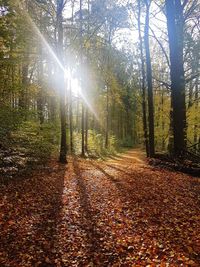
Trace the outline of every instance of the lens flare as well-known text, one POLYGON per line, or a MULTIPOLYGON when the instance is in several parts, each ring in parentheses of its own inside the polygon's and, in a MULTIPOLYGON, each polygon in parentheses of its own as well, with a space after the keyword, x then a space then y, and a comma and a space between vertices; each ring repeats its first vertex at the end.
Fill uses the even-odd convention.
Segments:
POLYGON ((22 11, 24 12, 24 16, 25 14, 27 20, 31 26, 33 30, 39 38, 41 42, 41 43, 48 52, 59 68, 64 72, 66 83, 67 84, 71 83, 71 89, 74 96, 81 97, 83 101, 88 108, 94 115, 97 121, 100 122, 99 117, 92 106, 88 99, 85 96, 83 91, 81 87, 80 81, 72 76, 71 72, 62 64, 56 54, 43 35, 35 23, 32 19, 29 14, 23 7, 21 3, 17 0, 15 3, 15 7, 17 9, 21 12, 22 11), (16 4, 18 4, 18 8, 16 5, 16 4))

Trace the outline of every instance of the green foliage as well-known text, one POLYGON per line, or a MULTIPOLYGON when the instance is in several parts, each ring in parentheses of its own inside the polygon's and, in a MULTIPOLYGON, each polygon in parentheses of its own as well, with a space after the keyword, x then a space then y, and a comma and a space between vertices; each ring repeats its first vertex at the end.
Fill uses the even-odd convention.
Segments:
POLYGON ((8 139, 12 131, 14 131, 18 129, 22 123, 24 118, 24 112, 19 110, 14 109, 8 106, 2 105, 0 111, 0 138, 4 140, 8 139))
POLYGON ((41 126, 38 122, 34 121, 25 121, 21 126, 12 136, 15 141, 15 146, 17 146, 18 150, 21 151, 27 155, 30 159, 31 163, 35 161, 36 163, 38 162, 42 163, 49 159, 52 154, 53 153, 57 152, 59 140, 59 126, 54 124, 49 123, 45 123, 45 124, 41 126))
POLYGON ((159 151, 167 151, 168 147, 169 138, 170 118, 170 107, 171 109, 170 99, 169 97, 163 89, 162 95, 158 94, 155 94, 154 98, 154 102, 155 108, 154 107, 155 113, 155 141, 156 149, 159 151))
POLYGON ((117 151, 119 147, 119 143, 117 139, 114 135, 110 135, 109 138, 109 145, 107 150, 105 147, 105 136, 94 131, 90 130, 89 133, 89 151, 90 153, 95 155, 95 154, 101 157, 101 156, 105 156, 111 154, 115 154, 117 151))
MULTIPOLYGON (((93 157, 102 157, 107 156, 111 154, 115 154, 119 149, 120 145, 118 140, 117 139, 114 135, 110 135, 109 138, 109 146, 107 150, 105 147, 105 138, 104 134, 98 133, 97 131, 93 130, 89 130, 88 133, 88 155, 93 157)), ((81 154, 81 133, 79 132, 74 132, 74 139, 73 137, 74 145, 74 152, 77 154, 81 154)))
POLYGON ((120 145, 125 148, 132 148, 134 145, 134 141, 132 137, 131 136, 127 136, 126 138, 121 141, 120 145))
MULTIPOLYGON (((121 147, 131 147, 144 144, 141 83, 141 62, 138 44, 130 45, 127 34, 122 28, 130 27, 130 14, 125 2, 117 0, 94 0, 88 2, 89 6, 83 4, 82 21, 83 31, 80 31, 80 15, 78 2, 73 0, 74 6, 66 5, 70 12, 74 11, 73 18, 66 18, 63 10, 63 27, 69 29, 63 32, 65 42, 63 63, 67 69, 70 65, 70 72, 73 78, 71 81, 66 79, 66 89, 70 83, 72 87, 72 96, 66 91, 66 101, 67 125, 69 125, 70 107, 72 116, 73 146, 76 154, 81 154, 81 137, 82 103, 81 96, 76 92, 77 86, 81 87, 86 101, 89 105, 87 121, 88 133, 88 155, 102 156, 114 153, 121 147), (109 136, 108 149, 105 149, 105 133, 106 129, 109 136), (81 64, 80 53, 84 59, 81 64), (80 43, 82 43, 82 53, 81 50, 80 43)), ((59 78, 57 62, 49 51, 44 40, 37 35, 39 30, 56 54, 55 32, 57 34, 56 1, 39 0, 35 1, 22 1, 20 6, 17 1, 0 0, 1 31, 0 44, 0 99, 4 104, 0 109, 0 139, 8 146, 12 146, 36 161, 45 161, 59 148, 60 136, 60 125, 56 121, 59 117, 59 98, 61 83, 59 78)), ((167 151, 169 142, 170 112, 171 106, 169 84, 170 86, 169 68, 160 47, 152 37, 150 42, 152 55, 157 55, 151 57, 154 82, 155 143, 157 151, 167 151)), ((199 105, 196 101, 199 97, 199 87, 195 88, 194 80, 186 84, 186 101, 188 98, 189 86, 194 103, 187 111, 187 128, 188 138, 191 143, 196 143, 200 136, 199 105)), ((188 26, 186 46, 190 60, 186 60, 188 69, 186 77, 195 74, 199 63, 198 53, 199 42, 188 26)), ((141 19, 145 13, 145 7, 141 2, 141 19)), ((167 45, 164 40, 158 38, 165 49, 167 45)), ((67 134, 68 146, 70 143, 70 133, 69 128, 67 134)), ((134 13, 133 22, 137 25, 136 17, 134 13)), ((137 5, 133 5, 133 9, 137 12, 137 5)), ((147 107, 147 127, 148 125, 148 104, 147 107)))
POLYGON ((104 146, 105 140, 104 135, 100 133, 98 133, 95 131, 90 131, 89 140, 89 149, 90 153, 96 155, 101 156, 101 155, 106 153, 106 150, 104 146))
POLYGON ((194 103, 187 111, 187 121, 188 125, 187 130, 187 136, 189 143, 189 145, 193 144, 195 141, 197 144, 198 140, 193 141, 194 139, 195 133, 196 131, 197 139, 200 135, 200 116, 198 115, 200 112, 200 105, 197 104, 199 103, 194 103), (196 130, 195 128, 196 125, 196 130))

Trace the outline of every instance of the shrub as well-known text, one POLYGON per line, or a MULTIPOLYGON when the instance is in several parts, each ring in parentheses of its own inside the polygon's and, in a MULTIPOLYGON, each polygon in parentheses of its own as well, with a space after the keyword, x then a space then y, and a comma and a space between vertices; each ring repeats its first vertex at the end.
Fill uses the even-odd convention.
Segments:
POLYGON ((18 129, 22 123, 24 118, 24 116, 23 111, 14 109, 9 107, 5 105, 2 105, 0 111, 0 136, 1 140, 6 141, 6 139, 8 139, 12 131, 14 131, 18 129))

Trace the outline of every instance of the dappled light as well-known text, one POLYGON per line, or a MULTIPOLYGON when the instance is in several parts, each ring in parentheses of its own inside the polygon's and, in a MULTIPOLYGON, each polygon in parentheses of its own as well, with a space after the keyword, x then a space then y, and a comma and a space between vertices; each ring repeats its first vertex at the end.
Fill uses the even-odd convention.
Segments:
MULTIPOLYGON (((154 264, 187 265, 198 266, 199 260, 199 243, 196 230, 200 227, 198 218, 200 210, 196 204, 200 186, 198 179, 191 181, 190 177, 182 174, 177 174, 164 170, 160 171, 146 165, 144 161, 142 167, 134 158, 127 161, 123 153, 121 168, 116 168, 115 162, 105 161, 84 160, 76 158, 70 158, 67 169, 62 165, 51 163, 46 170, 33 174, 33 178, 14 182, 5 185, 0 189, 1 206, 3 213, 1 228, 3 235, 0 246, 1 264, 11 266, 91 266, 116 266, 124 264, 128 266, 143 266, 147 264, 154 264), (40 182, 34 183, 39 176, 40 182)), ((139 153, 138 160, 142 161, 143 155, 139 153)), ((136 150, 130 153, 135 154, 136 150)))
POLYGON ((187 267, 200 267, 200 261, 200 117, 200 53, 199 0, 30 0, 0 0, 0 267, 187 267))

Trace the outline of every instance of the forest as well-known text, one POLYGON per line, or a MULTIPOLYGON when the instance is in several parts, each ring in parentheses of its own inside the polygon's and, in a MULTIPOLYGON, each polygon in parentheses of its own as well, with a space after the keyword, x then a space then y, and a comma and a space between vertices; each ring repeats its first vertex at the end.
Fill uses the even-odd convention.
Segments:
POLYGON ((0 0, 0 267, 15 267, 38 266, 42 267, 83 266, 117 266, 200 266, 200 260, 200 183, 200 77, 200 0, 0 0))

